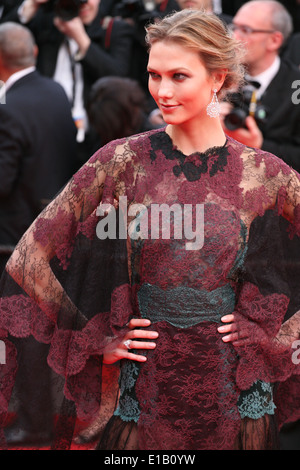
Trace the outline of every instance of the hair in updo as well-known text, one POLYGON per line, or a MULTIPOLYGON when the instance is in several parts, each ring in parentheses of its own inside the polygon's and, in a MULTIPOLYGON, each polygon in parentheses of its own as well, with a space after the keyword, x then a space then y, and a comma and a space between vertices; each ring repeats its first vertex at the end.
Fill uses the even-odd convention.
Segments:
POLYGON ((237 89, 242 85, 244 76, 244 68, 242 64, 242 59, 244 54, 241 46, 235 39, 227 27, 216 15, 206 13, 200 10, 194 10, 185 9, 171 14, 151 24, 146 27, 146 43, 149 49, 154 43, 162 41, 167 42, 173 42, 189 48, 198 52, 199 56, 209 73, 227 69, 227 74, 223 86, 220 92, 224 95, 230 90, 237 89))

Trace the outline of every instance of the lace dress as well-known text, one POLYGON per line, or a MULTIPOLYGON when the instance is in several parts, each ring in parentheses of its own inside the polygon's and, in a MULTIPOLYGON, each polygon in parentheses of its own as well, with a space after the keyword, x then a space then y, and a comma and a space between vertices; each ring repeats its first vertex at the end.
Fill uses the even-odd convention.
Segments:
MULTIPOLYGON (((32 334, 37 340, 49 344, 48 364, 65 380, 64 393, 67 403, 72 405, 72 417, 88 421, 101 412, 104 430, 96 449, 161 449, 165 450, 275 448, 277 426, 300 417, 299 386, 299 364, 296 347, 299 334, 298 300, 293 289, 294 274, 288 264, 299 251, 298 237, 300 230, 300 183, 298 174, 273 155, 246 147, 229 138, 224 146, 186 156, 174 146, 164 128, 109 143, 94 154, 23 236, 9 262, 1 284, 1 336, 6 345, 6 364, 1 367, 0 402, 3 422, 12 392, 16 367, 15 349, 6 336, 26 337, 32 334), (144 351, 148 359, 145 363, 124 360, 113 366, 102 365, 103 351, 125 334, 132 316, 151 319, 151 329, 159 333, 156 349, 144 351), (247 332, 247 341, 239 344, 225 343, 217 329, 221 324, 221 317, 233 312, 236 316, 241 337, 247 332), (111 383, 116 377, 118 385, 111 383)), ((59 425, 55 448, 68 448, 73 433, 70 424, 59 425)))

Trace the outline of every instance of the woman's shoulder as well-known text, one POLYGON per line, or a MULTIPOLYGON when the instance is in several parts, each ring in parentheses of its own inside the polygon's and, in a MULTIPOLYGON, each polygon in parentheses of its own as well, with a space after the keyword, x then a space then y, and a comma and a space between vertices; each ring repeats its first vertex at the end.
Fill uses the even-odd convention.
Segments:
POLYGON ((235 151, 240 155, 244 162, 244 168, 249 170, 253 172, 257 171, 259 173, 263 172, 267 178, 274 177, 279 175, 290 175, 295 172, 283 159, 279 157, 274 154, 262 149, 253 147, 247 146, 235 140, 230 137, 228 140, 228 145, 235 151))
POLYGON ((108 162, 112 160, 116 163, 119 161, 130 161, 139 151, 139 150, 143 151, 149 147, 151 137, 156 134, 163 133, 165 129, 161 128, 149 130, 129 136, 113 140, 97 150, 89 160, 90 163, 94 163, 99 160, 102 163, 108 162))

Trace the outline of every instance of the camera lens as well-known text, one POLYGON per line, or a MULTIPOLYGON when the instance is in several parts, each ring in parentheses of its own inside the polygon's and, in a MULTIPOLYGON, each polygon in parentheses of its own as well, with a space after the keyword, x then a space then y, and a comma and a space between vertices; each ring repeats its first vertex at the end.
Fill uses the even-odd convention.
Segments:
POLYGON ((245 127, 245 120, 247 116, 247 114, 244 110, 239 108, 234 108, 226 117, 225 115, 224 121, 225 125, 228 130, 235 130, 242 127, 245 127))

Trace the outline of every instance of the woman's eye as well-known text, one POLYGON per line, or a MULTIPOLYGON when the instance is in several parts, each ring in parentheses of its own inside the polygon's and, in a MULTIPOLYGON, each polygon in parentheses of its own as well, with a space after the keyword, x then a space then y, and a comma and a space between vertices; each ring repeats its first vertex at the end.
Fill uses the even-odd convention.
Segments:
POLYGON ((158 79, 159 77, 159 75, 157 73, 149 71, 149 76, 153 79, 158 79))
POLYGON ((181 81, 187 78, 187 76, 185 74, 181 73, 175 73, 173 76, 174 79, 180 81, 181 81))

